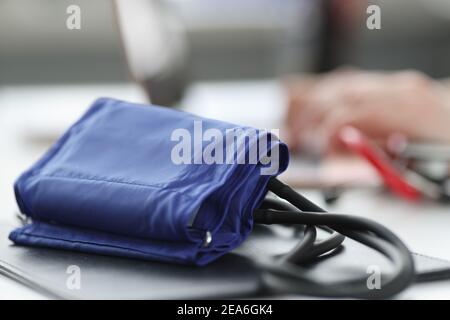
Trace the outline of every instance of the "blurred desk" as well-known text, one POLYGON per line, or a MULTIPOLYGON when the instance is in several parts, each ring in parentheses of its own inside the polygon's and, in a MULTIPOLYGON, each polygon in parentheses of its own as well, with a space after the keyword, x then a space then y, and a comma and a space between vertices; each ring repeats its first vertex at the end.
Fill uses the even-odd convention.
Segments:
MULTIPOLYGON (((0 221, 14 222, 14 212, 17 210, 12 189, 13 180, 46 150, 51 142, 82 113, 93 100, 100 96, 110 96, 137 102, 145 102, 145 97, 138 87, 126 84, 114 85, 54 87, 0 88, 0 146, 2 153, 0 160, 0 201, 2 208, 0 215, 0 221)), ((329 211, 359 215, 373 219, 389 227, 405 241, 412 251, 450 260, 450 207, 432 203, 409 204, 373 189, 362 189, 347 191, 334 206, 329 207, 329 211)), ((202 83, 192 86, 181 105, 185 109, 202 115, 265 128, 276 128, 281 125, 284 108, 283 94, 279 84, 274 81, 220 83, 202 83)), ((450 281, 417 285, 405 292, 400 298, 433 299, 450 299, 450 281)), ((42 297, 38 294, 4 277, 0 277, 0 298, 33 299, 42 297)), ((320 195, 315 190, 299 190, 315 201, 322 203, 320 195)), ((284 298, 300 298, 293 296, 288 296, 284 298)))

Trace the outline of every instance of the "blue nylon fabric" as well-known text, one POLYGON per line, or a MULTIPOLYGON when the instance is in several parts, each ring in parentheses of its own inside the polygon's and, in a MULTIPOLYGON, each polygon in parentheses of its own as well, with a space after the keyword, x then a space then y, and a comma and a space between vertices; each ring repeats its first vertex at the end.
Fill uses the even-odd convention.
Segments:
MULTIPOLYGON (((245 154, 263 137, 269 137, 267 144, 269 150, 279 149, 279 168, 271 175, 262 175, 260 159, 264 154, 258 155, 258 162, 251 164, 207 164, 177 164, 172 161, 171 152, 178 141, 172 141, 171 136, 175 129, 184 128, 195 137, 195 122, 202 121, 202 131, 214 128, 225 134, 228 129, 248 128, 216 120, 202 118, 191 114, 162 107, 135 104, 108 98, 101 98, 94 102, 82 118, 69 129, 38 162, 20 176, 14 185, 16 198, 21 212, 32 219, 32 223, 12 231, 9 238, 18 245, 40 246, 143 259, 201 265, 205 265, 238 246, 248 235, 252 228, 252 213, 265 196, 268 180, 285 170, 288 164, 288 151, 286 145, 266 132, 258 130, 257 136, 246 140, 238 140, 234 156, 245 154), (211 232, 213 241, 207 246, 203 245, 207 230, 211 232)), ((191 157, 191 163, 199 153, 193 147, 191 157)), ((204 147, 212 142, 202 142, 204 147)), ((223 144, 224 151, 228 144, 223 144)))

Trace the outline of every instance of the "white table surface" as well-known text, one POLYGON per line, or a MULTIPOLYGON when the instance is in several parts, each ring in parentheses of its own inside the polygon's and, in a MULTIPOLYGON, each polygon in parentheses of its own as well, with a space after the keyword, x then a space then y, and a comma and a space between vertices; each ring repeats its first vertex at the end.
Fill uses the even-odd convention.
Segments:
MULTIPOLYGON (((12 189, 13 180, 43 153, 52 141, 82 113, 94 99, 100 96, 108 96, 138 102, 145 102, 145 95, 138 87, 127 84, 111 85, 20 87, 0 87, 0 200, 1 206, 0 221, 15 223, 14 214, 17 210, 12 189)), ((354 190, 346 193, 330 210, 369 217, 389 227, 403 239, 412 251, 450 260, 450 207, 431 203, 412 204, 403 202, 385 194, 368 190, 354 190)), ((271 129, 279 127, 285 110, 282 91, 275 81, 265 81, 218 83, 200 83, 191 87, 183 103, 184 107, 190 111, 209 117, 218 118, 238 123, 271 129)), ((450 299, 450 281, 416 285, 402 294, 401 298, 412 299, 450 299)), ((0 275, 0 299, 38 299, 42 296, 0 275)), ((304 191, 311 199, 320 202, 320 198, 316 191, 304 191)), ((298 298, 293 295, 285 298, 298 298)))

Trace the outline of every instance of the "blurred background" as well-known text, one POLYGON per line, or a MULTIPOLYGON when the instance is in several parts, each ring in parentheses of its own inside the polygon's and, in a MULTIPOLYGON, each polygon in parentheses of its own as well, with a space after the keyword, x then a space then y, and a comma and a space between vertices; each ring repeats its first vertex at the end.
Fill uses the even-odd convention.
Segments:
POLYGON ((416 68, 436 77, 448 76, 450 69, 450 4, 445 0, 380 0, 376 1, 354 0, 345 1, 327 0, 287 0, 282 2, 271 0, 226 1, 212 0, 147 0, 123 1, 99 0, 94 2, 86 0, 0 0, 0 85, 13 85, 116 82, 130 81, 125 55, 132 59, 132 70, 140 79, 151 80, 174 72, 174 78, 182 77, 187 84, 201 80, 248 79, 272 78, 286 73, 322 71, 340 64, 347 64, 367 68, 395 69, 416 68), (382 30, 366 29, 366 7, 371 3, 379 5, 382 12, 382 30), (81 30, 66 29, 66 8, 74 4, 81 8, 81 30))
MULTIPOLYGON (((99 97, 107 96, 134 102, 149 103, 178 108, 204 116, 265 129, 280 129, 282 138, 289 121, 290 99, 286 84, 287 79, 316 76, 346 66, 370 70, 417 70, 440 82, 450 77, 450 0, 116 0, 0 0, 0 223, 17 224, 18 211, 13 190, 14 180, 36 161, 67 128, 99 97), (370 30, 366 25, 369 5, 378 5, 381 13, 381 29, 370 30), (74 19, 78 19, 80 28, 73 28, 74 19)), ((414 251, 450 259, 450 250, 448 205, 433 201, 414 203, 396 198, 380 187, 380 179, 372 167, 358 157, 327 160, 294 156, 283 179, 309 197, 332 211, 367 216, 386 225, 398 234, 414 251), (343 197, 328 186, 349 187, 343 197), (325 204, 330 189, 332 202, 325 204)), ((449 161, 443 167, 450 191, 449 161)), ((432 288, 432 298, 440 294, 432 288)), ((414 125, 421 120, 422 112, 415 121, 414 125)), ((405 96, 414 96, 410 89, 405 96)), ((450 160, 450 147, 446 152, 450 160)))
POLYGON ((265 128, 282 128, 286 110, 286 99, 281 80, 289 75, 315 74, 332 70, 341 66, 352 66, 370 70, 390 70, 417 69, 436 79, 450 76, 450 2, 446 0, 257 0, 132 0, 0 0, 0 175, 0 198, 6 216, 11 217, 15 207, 11 186, 15 178, 27 167, 99 96, 111 96, 116 98, 182 108, 202 115, 265 128), (367 8, 371 3, 381 7, 381 30, 369 30, 366 26, 367 8), (67 22, 71 14, 67 9, 74 5, 80 8, 80 29, 68 29, 67 22))

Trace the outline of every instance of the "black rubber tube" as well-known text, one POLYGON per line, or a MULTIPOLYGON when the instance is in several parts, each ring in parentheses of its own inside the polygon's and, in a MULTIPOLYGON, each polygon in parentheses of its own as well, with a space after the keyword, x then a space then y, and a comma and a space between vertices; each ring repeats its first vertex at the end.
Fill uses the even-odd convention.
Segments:
MULTIPOLYGON (((358 279, 336 283, 324 283, 305 277, 304 269, 288 259, 263 259, 258 263, 268 272, 265 277, 268 288, 277 291, 292 292, 331 297, 380 298, 389 298, 403 290, 413 282, 415 276, 413 259, 408 249, 400 239, 387 228, 375 222, 365 218, 347 215, 329 214, 324 210, 299 194, 289 187, 273 177, 269 184, 269 190, 289 202, 300 210, 314 212, 281 211, 266 209, 259 209, 254 212, 254 223, 269 224, 298 224, 312 226, 327 226, 383 254, 393 265, 394 271, 388 275, 384 275, 380 290, 368 290, 365 279, 358 279)), ((287 255, 296 256, 296 250, 301 250, 299 256, 307 253, 311 246, 307 247, 300 244, 287 255)))

